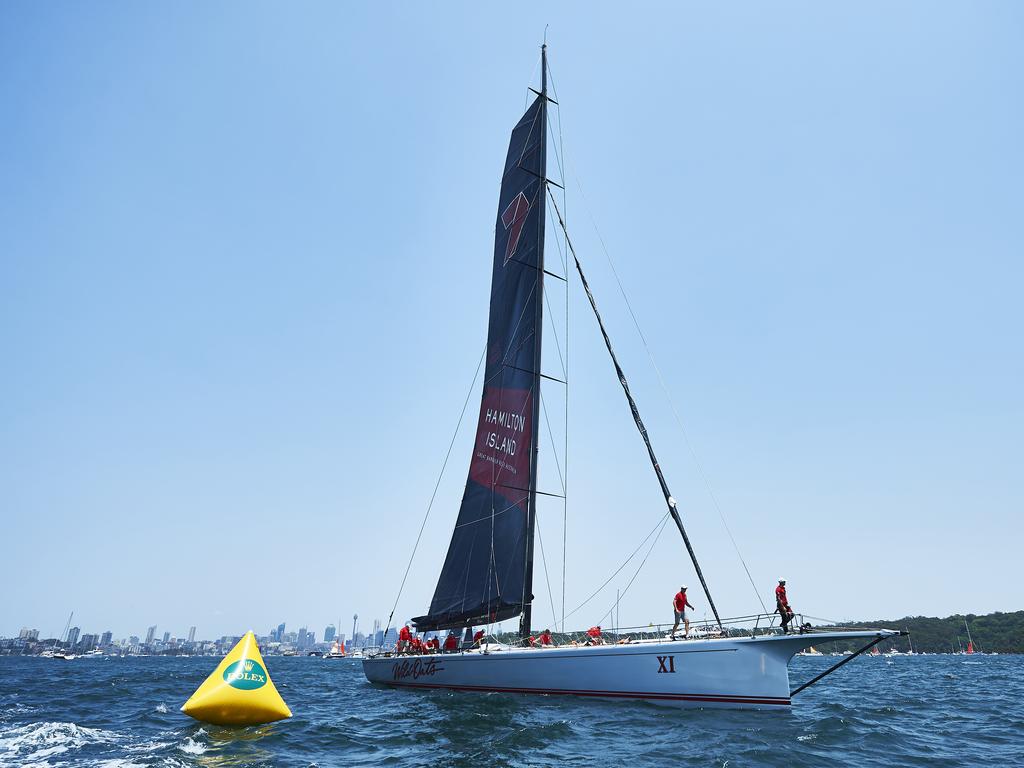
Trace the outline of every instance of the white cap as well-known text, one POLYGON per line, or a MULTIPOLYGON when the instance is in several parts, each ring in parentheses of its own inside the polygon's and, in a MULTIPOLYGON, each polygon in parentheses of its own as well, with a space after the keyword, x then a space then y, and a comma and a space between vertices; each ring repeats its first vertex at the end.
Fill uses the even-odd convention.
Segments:
POLYGON ((682 587, 681 585, 681 590, 685 591, 686 590, 689 588, 685 585, 683 585, 682 587))
POLYGON ((786 582, 786 578, 784 577, 780 577, 779 580, 780 583, 784 583, 786 582))

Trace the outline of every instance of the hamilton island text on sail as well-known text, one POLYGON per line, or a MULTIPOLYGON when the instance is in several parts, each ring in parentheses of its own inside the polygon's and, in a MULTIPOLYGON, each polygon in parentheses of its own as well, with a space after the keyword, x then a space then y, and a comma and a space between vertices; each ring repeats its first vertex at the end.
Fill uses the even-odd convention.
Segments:
POLYGON ((480 457, 496 462, 501 467, 515 470, 512 466, 508 465, 499 458, 497 454, 503 454, 510 459, 515 457, 519 446, 517 438, 525 432, 526 424, 526 418, 523 414, 491 408, 485 410, 482 426, 486 427, 481 432, 482 446, 490 455, 480 453, 480 457))

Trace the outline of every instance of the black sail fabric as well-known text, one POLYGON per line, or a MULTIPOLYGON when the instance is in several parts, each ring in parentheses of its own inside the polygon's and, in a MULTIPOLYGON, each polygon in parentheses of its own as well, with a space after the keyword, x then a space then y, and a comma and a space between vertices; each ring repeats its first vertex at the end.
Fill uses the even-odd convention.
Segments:
POLYGON ((518 615, 532 598, 526 591, 532 456, 535 450, 536 432, 534 421, 535 377, 541 279, 544 215, 544 107, 538 96, 513 130, 502 178, 496 224, 484 387, 468 479, 452 539, 427 615, 413 620, 420 631, 498 621, 518 615))

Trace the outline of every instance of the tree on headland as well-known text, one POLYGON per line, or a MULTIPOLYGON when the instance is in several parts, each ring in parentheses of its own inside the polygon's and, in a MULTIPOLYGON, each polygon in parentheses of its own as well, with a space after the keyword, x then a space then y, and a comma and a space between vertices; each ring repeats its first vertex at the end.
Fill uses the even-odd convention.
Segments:
MULTIPOLYGON (((1006 613, 1000 612, 984 615, 958 614, 943 618, 915 616, 892 620, 867 620, 837 624, 836 627, 864 627, 906 630, 910 631, 910 640, 916 652, 945 653, 967 646, 966 619, 976 650, 984 652, 1009 653, 1024 653, 1024 611, 1006 613)), ((908 649, 908 640, 902 637, 880 643, 878 647, 883 651, 893 648, 903 651, 908 649)), ((834 643, 837 650, 854 650, 863 643, 834 643)))

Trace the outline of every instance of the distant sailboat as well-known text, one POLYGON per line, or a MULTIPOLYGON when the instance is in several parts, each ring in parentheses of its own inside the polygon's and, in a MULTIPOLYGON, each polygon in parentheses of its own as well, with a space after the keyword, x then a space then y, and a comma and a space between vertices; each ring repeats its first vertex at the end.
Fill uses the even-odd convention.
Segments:
POLYGON ((965 654, 970 655, 975 653, 973 642, 970 631, 969 625, 965 616, 964 622, 967 633, 968 639, 968 643, 965 654))
POLYGON ((504 166, 496 220, 484 382, 473 454, 454 531, 428 611, 414 620, 417 631, 465 630, 518 617, 522 647, 490 644, 454 653, 409 656, 380 652, 363 659, 363 670, 369 682, 390 686, 643 700, 682 707, 776 708, 790 706, 792 696, 882 640, 901 633, 890 630, 850 630, 804 634, 734 635, 719 614, 611 342, 547 178, 548 74, 546 44, 542 49, 540 90, 512 131, 504 166), (537 487, 538 437, 541 431, 541 380, 541 345, 543 333, 545 212, 549 200, 565 236, 567 268, 575 267, 661 489, 668 512, 680 534, 714 620, 711 631, 686 641, 664 636, 621 639, 617 644, 531 648, 537 487), (787 662, 803 648, 834 640, 865 640, 865 647, 791 692, 787 662))
POLYGON ((346 657, 344 646, 336 640, 331 643, 329 653, 324 654, 324 658, 334 659, 346 657))
POLYGON ((64 629, 60 638, 55 638, 53 644, 49 650, 42 653, 42 657, 64 660, 72 660, 77 657, 71 651, 70 642, 68 642, 68 646, 67 650, 57 648, 58 642, 69 641, 69 633, 71 623, 73 619, 74 611, 72 611, 69 616, 64 629))

